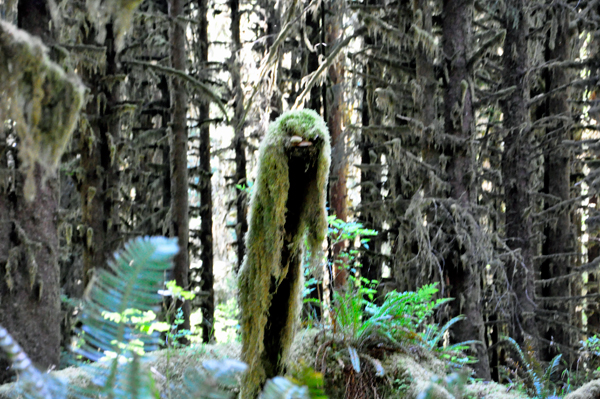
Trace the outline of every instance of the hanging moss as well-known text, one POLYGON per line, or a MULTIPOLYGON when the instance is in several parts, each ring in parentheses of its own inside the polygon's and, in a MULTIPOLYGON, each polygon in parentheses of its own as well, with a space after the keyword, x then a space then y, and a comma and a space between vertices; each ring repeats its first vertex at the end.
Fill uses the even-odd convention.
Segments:
POLYGON ((25 186, 25 194, 27 199, 31 200, 35 194, 35 184, 33 184, 33 170, 36 163, 40 164, 47 173, 53 173, 68 142, 75 125, 84 100, 84 85, 74 76, 67 75, 58 65, 48 59, 47 49, 38 38, 32 36, 10 24, 0 21, 0 121, 9 119, 15 122, 16 131, 20 140, 19 155, 28 176, 25 186))
POLYGON ((240 273, 239 292, 242 315, 242 359, 250 366, 243 385, 242 398, 255 398, 266 379, 282 372, 282 362, 287 356, 294 334, 294 330, 301 302, 302 274, 301 267, 302 255, 305 238, 313 258, 318 257, 327 229, 325 202, 331 150, 328 130, 322 118, 313 110, 289 111, 271 124, 260 148, 257 178, 250 206, 249 229, 246 238, 247 253, 240 273))

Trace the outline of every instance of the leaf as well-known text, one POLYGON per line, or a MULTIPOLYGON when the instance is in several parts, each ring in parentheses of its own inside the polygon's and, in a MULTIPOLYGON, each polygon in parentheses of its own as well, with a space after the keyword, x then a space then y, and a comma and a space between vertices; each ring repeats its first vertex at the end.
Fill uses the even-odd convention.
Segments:
POLYGON ((262 393, 260 396, 261 399, 310 399, 307 387, 300 387, 283 377, 278 377, 268 380, 262 393))
POLYGON ((360 359, 356 349, 351 346, 348 346, 348 350, 350 354, 350 357, 353 368, 357 373, 361 373, 360 359))

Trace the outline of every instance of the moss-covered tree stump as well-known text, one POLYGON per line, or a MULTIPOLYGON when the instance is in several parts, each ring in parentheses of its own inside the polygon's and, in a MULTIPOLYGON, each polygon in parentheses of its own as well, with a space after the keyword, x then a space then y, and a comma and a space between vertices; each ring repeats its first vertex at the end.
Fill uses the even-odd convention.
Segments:
POLYGON ((330 161, 330 138, 324 121, 316 112, 308 110, 286 112, 271 124, 260 148, 258 171, 250 206, 249 229, 246 238, 247 253, 240 273, 239 294, 241 311, 242 349, 242 359, 250 366, 242 385, 242 398, 256 398, 266 380, 283 372, 283 362, 287 355, 293 338, 301 303, 301 295, 303 279, 302 262, 305 238, 313 258, 317 257, 326 234, 327 225, 325 204, 327 183, 330 161))

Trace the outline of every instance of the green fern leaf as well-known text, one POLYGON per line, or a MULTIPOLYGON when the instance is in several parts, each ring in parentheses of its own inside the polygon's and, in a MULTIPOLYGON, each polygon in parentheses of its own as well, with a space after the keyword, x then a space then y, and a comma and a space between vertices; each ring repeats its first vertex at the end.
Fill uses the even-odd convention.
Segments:
POLYGON ((83 324, 82 331, 85 342, 77 352, 94 361, 98 361, 109 353, 118 356, 124 352, 133 352, 135 344, 140 342, 145 352, 157 349, 159 335, 146 333, 138 329, 134 321, 128 316, 126 311, 134 309, 141 311, 156 310, 161 298, 157 291, 163 286, 165 277, 171 267, 171 260, 178 250, 176 239, 169 239, 162 237, 144 237, 129 241, 122 251, 118 252, 109 266, 110 271, 102 269, 95 274, 89 294, 85 300, 80 319, 83 324))

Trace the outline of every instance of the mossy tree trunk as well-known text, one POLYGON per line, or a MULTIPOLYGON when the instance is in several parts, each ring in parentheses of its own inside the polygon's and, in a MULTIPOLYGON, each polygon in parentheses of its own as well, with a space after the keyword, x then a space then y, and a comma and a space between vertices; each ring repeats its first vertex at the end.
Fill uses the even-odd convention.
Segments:
POLYGON ((257 397, 266 380, 282 373, 295 330, 300 310, 303 275, 302 264, 305 238, 315 262, 318 258, 320 247, 325 238, 327 225, 325 206, 326 188, 330 163, 330 151, 329 136, 325 123, 320 116, 311 110, 287 112, 270 125, 269 130, 261 144, 257 177, 252 197, 246 256, 240 273, 239 288, 239 299, 241 311, 242 359, 250 366, 242 384, 242 397, 248 399, 257 397))
MULTIPOLYGON (((458 213, 474 214, 472 209, 476 203, 476 189, 474 184, 475 162, 472 147, 472 140, 475 132, 474 109, 470 86, 472 82, 467 55, 471 52, 473 5, 471 0, 445 0, 443 6, 442 20, 443 52, 448 73, 444 93, 444 123, 445 133, 452 136, 457 144, 443 146, 443 153, 449 160, 446 170, 450 187, 450 197, 454 206, 461 208, 458 213)), ((465 314, 465 319, 453 325, 451 335, 454 342, 462 342, 472 340, 480 341, 474 352, 478 362, 473 366, 479 378, 490 379, 490 373, 482 310, 482 294, 480 284, 480 268, 486 266, 465 256, 466 249, 454 241, 446 261, 444 269, 449 285, 449 296, 456 299, 450 303, 451 317, 465 314)), ((460 223, 469 218, 459 218, 453 223, 460 223)))
MULTIPOLYGON (((558 279, 542 285, 541 296, 551 301, 543 302, 543 309, 552 312, 552 316, 543 317, 549 322, 543 331, 540 356, 542 360, 549 361, 560 352, 569 365, 573 359, 571 349, 573 342, 571 332, 567 326, 573 322, 572 318, 574 311, 571 302, 551 298, 571 296, 571 280, 568 276, 571 272, 574 259, 569 254, 575 252, 574 233, 571 225, 572 207, 566 203, 571 197, 570 166, 571 162, 570 151, 562 142, 571 138, 572 123, 568 92, 564 87, 571 81, 567 69, 560 67, 555 67, 546 70, 543 75, 546 93, 555 92, 546 101, 543 107, 544 111, 543 117, 551 117, 552 121, 546 129, 546 144, 548 148, 544 156, 544 184, 543 191, 546 195, 546 209, 556 209, 550 213, 550 219, 544 229, 545 240, 542 249, 543 261, 540 268, 540 279, 545 280, 558 279)), ((557 29, 555 38, 549 38, 546 44, 546 62, 563 62, 570 61, 571 39, 569 24, 571 11, 564 5, 558 5, 548 12, 549 20, 557 29)))
MULTIPOLYGON (((202 266, 200 288, 202 295, 202 334, 204 342, 210 342, 214 334, 214 312, 215 308, 214 297, 214 285, 213 262, 214 264, 212 210, 213 206, 211 176, 212 178, 209 114, 209 104, 201 102, 199 106, 200 133, 198 154, 200 163, 200 216, 201 220, 200 233, 201 252, 200 257, 202 266)), ((207 0, 198 0, 198 34, 200 42, 200 52, 198 61, 202 64, 208 64, 208 13, 207 0)))
MULTIPOLYGON (((188 145, 187 122, 187 88, 183 81, 176 77, 172 77, 171 84, 171 103, 172 107, 170 144, 171 166, 171 189, 172 199, 171 206, 172 236, 177 237, 180 250, 174 260, 174 275, 177 285, 185 289, 189 288, 188 274, 189 270, 189 227, 188 176, 188 166, 187 161, 188 145)), ((170 28, 169 32, 171 64, 172 68, 186 73, 185 23, 179 18, 184 16, 184 0, 170 0, 169 11, 170 28)), ((190 305, 187 301, 181 304, 185 321, 180 325, 180 329, 190 329, 190 305)))
MULTIPOLYGON (((19 169, 18 149, 6 142, 9 131, 5 130, 0 136, 0 169, 12 169, 14 179, 11 183, 1 182, 0 191, 0 269, 2 277, 0 281, 0 323, 18 342, 34 363, 40 368, 53 368, 59 365, 61 336, 60 325, 60 269, 58 263, 58 238, 57 221, 58 199, 58 183, 55 177, 46 178, 45 173, 39 165, 33 165, 33 182, 36 194, 32 201, 27 201, 25 193, 26 171, 19 169)), ((52 35, 49 29, 50 15, 45 0, 18 0, 18 23, 20 28, 40 38, 47 44, 51 43, 52 35)), ((8 381, 13 375, 5 358, 0 356, 0 384, 8 381)))
POLYGON ((506 272, 512 296, 511 311, 512 319, 509 325, 509 334, 523 347, 527 336, 538 337, 537 324, 534 316, 536 307, 535 285, 535 271, 533 265, 535 250, 532 244, 532 203, 531 194, 532 168, 531 164, 532 136, 527 102, 529 97, 527 37, 529 32, 527 18, 525 14, 526 4, 525 0, 507 0, 504 18, 504 26, 506 34, 502 58, 503 68, 502 85, 507 88, 514 87, 514 91, 500 102, 503 115, 503 126, 505 130, 504 148, 501 168, 502 172, 505 204, 505 233, 508 247, 513 251, 512 256, 507 262, 506 272))

